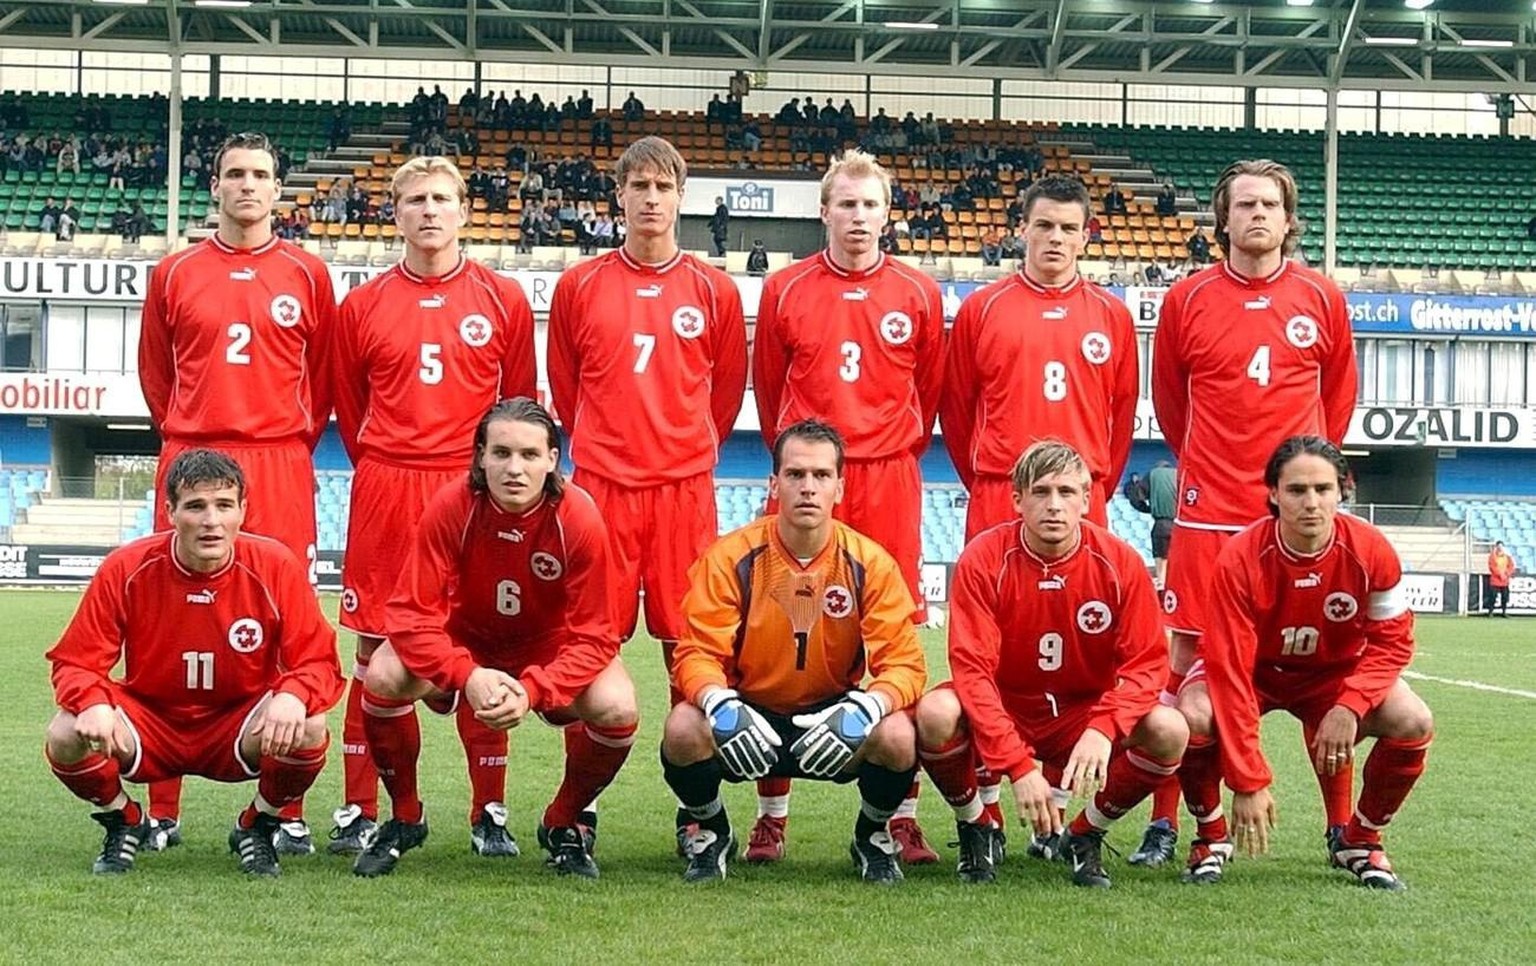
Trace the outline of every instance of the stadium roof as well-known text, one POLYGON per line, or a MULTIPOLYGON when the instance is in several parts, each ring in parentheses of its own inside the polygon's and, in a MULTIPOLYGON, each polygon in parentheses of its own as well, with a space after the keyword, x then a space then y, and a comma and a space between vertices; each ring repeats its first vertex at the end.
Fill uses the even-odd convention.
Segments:
POLYGON ((1409 11, 1401 0, 1316 0, 1312 6, 1292 6, 1284 0, 1207 3, 1183 0, 590 0, 0 0, 0 44, 40 48, 146 52, 558 63, 633 67, 740 69, 759 75, 785 71, 1128 83, 1433 90, 1525 93, 1536 88, 1536 15, 1530 0, 1435 0, 1426 12, 1409 11))

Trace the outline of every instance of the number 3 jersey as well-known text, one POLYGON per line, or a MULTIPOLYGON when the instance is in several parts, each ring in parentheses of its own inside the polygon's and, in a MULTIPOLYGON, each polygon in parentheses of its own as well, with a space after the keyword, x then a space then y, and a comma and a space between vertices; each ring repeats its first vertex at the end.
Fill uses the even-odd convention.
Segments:
POLYGON ((408 670, 448 692, 461 689, 476 665, 503 670, 517 677, 527 690, 531 709, 541 711, 568 707, 618 654, 619 642, 610 622, 606 579, 606 532, 590 495, 569 483, 558 502, 545 498, 521 514, 502 510, 487 494, 476 494, 461 480, 444 487, 432 498, 420 520, 413 549, 385 613, 388 636, 408 670))
POLYGON ((1025 545, 1023 522, 1016 520, 983 530, 962 552, 952 581, 949 644, 950 669, 982 762, 995 773, 1016 780, 1036 767, 1028 729, 1044 726, 1070 709, 1092 706, 1087 725, 1114 739, 1124 738, 1156 703, 1169 668, 1160 614, 1144 561, 1128 544, 1092 523, 1082 522, 1079 546, 1061 558, 1047 561, 1025 545))
POLYGON ((452 270, 439 277, 420 276, 401 263, 349 293, 342 304, 336 364, 336 407, 339 432, 355 466, 364 456, 413 468, 467 468, 471 456, 475 426, 497 400, 517 396, 536 397, 536 378, 532 312, 519 284, 466 257, 452 270))
POLYGON ((1259 742, 1260 698, 1271 708, 1312 688, 1318 681, 1337 681, 1336 703, 1361 717, 1381 702, 1413 657, 1413 613, 1408 609, 1398 556, 1379 529, 1342 512, 1335 517, 1333 540, 1317 554, 1301 555, 1283 545, 1275 520, 1257 521, 1227 542, 1218 556, 1206 631, 1199 642, 1221 747, 1225 779, 1234 790, 1249 792, 1268 786, 1272 779, 1259 742))
POLYGON ((232 560, 215 574, 188 571, 174 558, 175 533, 159 533, 141 538, 109 553, 87 589, 72 620, 55 647, 49 651, 56 704, 74 715, 95 704, 112 704, 113 685, 109 676, 121 657, 125 669, 118 687, 171 719, 242 708, 268 691, 286 691, 301 699, 310 715, 324 712, 338 702, 343 688, 334 632, 322 614, 302 564, 278 542, 249 534, 236 537, 232 560))

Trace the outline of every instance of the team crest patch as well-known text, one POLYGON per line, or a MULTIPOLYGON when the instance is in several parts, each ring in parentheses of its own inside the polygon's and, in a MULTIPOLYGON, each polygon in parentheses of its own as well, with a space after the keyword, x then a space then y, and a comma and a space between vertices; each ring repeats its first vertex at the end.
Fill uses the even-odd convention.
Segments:
POLYGON ((852 611, 854 601, 851 591, 845 586, 835 584, 827 587, 823 595, 823 609, 826 616, 836 619, 847 617, 852 611))
POLYGON ((1076 622, 1079 629, 1085 633, 1092 634, 1099 634, 1109 629, 1113 621, 1112 614, 1107 604, 1098 600, 1090 600, 1080 606, 1076 615, 1076 622))
POLYGON ((355 613, 359 605, 359 601, 357 593, 353 588, 348 587, 343 589, 341 596, 341 606, 343 611, 347 613, 355 613))
POLYGON ((1303 315, 1298 315, 1293 317, 1286 323, 1285 334, 1288 341, 1297 348, 1302 349, 1310 348, 1317 343, 1319 335, 1318 323, 1310 317, 1303 315))
POLYGON ((274 322, 282 328, 292 328, 300 322, 302 317, 302 306, 296 297, 286 294, 280 294, 273 299, 270 305, 270 313, 274 322))
POLYGON ((679 337, 691 340, 700 337, 704 332, 706 320, 704 314, 700 308, 689 305, 684 305, 675 310, 672 316, 671 323, 673 330, 679 337))
POLYGON ((1325 598, 1323 606, 1324 616, 1330 621, 1343 623, 1355 617, 1358 612, 1359 606, 1358 601, 1350 594, 1343 592, 1335 592, 1330 594, 1325 598))
POLYGON ((261 646, 264 640, 264 630, 261 623, 252 618, 245 617, 237 620, 231 624, 228 630, 227 639, 231 648, 239 653, 245 654, 253 652, 261 646))
POLYGON ((1165 589, 1163 592, 1162 606, 1165 613, 1170 614, 1174 613, 1178 605, 1178 599, 1176 593, 1170 589, 1165 589))
POLYGON ((535 576, 542 580, 551 581, 558 579, 563 574, 563 567, 558 559, 549 553, 541 551, 533 554, 530 560, 531 569, 535 576))
POLYGON ((879 326, 880 335, 890 345, 902 345, 909 341, 913 333, 913 325, 911 319, 905 312, 893 311, 884 315, 880 321, 879 326))
POLYGON ((459 330, 462 340, 471 347, 478 348, 487 344, 491 339, 493 332, 492 325, 486 316, 476 313, 464 317, 459 324, 459 330))
POLYGON ((1081 351, 1084 358, 1093 365, 1102 365, 1109 361, 1111 354, 1111 343, 1106 334, 1098 331, 1091 331, 1084 336, 1081 342, 1081 351))

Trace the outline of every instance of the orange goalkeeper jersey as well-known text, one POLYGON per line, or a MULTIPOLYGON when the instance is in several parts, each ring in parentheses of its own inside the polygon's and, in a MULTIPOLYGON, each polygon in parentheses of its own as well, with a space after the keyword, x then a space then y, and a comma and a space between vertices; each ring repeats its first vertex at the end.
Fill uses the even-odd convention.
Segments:
POLYGON ((895 562, 878 544, 841 523, 835 523, 832 539, 817 557, 803 565, 785 548, 777 533, 777 516, 766 516, 721 538, 691 567, 689 588, 683 602, 685 628, 672 656, 675 685, 692 702, 710 685, 735 688, 749 704, 783 714, 797 713, 855 687, 882 694, 891 711, 909 706, 921 695, 926 681, 925 657, 912 624, 914 603, 895 562))

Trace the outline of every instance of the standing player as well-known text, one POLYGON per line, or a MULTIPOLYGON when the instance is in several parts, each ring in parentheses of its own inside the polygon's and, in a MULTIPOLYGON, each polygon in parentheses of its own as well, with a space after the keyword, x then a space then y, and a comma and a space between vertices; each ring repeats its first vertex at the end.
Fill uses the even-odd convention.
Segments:
POLYGON ((364 704, 369 747, 392 800, 394 814, 357 858, 353 871, 365 877, 390 873, 403 853, 424 843, 428 829, 415 781, 421 729, 410 709, 416 700, 461 692, 477 719, 503 733, 518 725, 530 710, 565 731, 565 779, 539 825, 539 839, 550 851, 549 863, 559 874, 599 876, 590 852, 590 830, 579 827, 578 814, 609 783, 627 758, 639 721, 633 684, 619 658, 606 595, 607 551, 604 527, 590 496, 560 478, 558 436, 550 414, 529 398, 500 401, 484 415, 475 431, 473 460, 468 479, 448 483, 427 505, 400 581, 385 610, 389 636, 370 661, 364 704))
MULTIPOLYGON (((1400 677, 1414 655, 1413 614, 1408 608, 1398 556, 1382 533, 1357 517, 1337 513, 1349 482, 1349 466, 1335 445, 1316 435, 1285 439, 1263 470, 1272 517, 1254 523, 1226 543, 1215 564, 1200 660, 1192 667, 1178 702, 1194 734, 1220 744, 1219 765, 1205 757, 1179 773, 1189 802, 1211 810, 1219 800, 1222 776, 1232 789, 1237 844, 1252 856, 1266 851, 1276 816, 1271 774, 1260 743, 1259 718, 1269 710, 1284 709, 1301 721, 1314 768, 1320 776, 1348 773, 1359 739, 1377 738, 1364 766, 1360 799, 1346 825, 1329 833, 1331 863, 1350 872, 1366 887, 1396 891, 1404 888, 1382 849, 1381 836, 1422 773, 1434 726, 1430 710, 1400 677)), ((1234 846, 1220 834, 1185 874, 1186 882, 1218 882, 1234 846)))
MULTIPOLYGON (((913 621, 924 620, 920 582, 922 487, 919 460, 931 437, 942 379, 943 310, 940 289, 930 277, 882 254, 877 246, 890 206, 890 175, 874 159, 860 151, 848 150, 829 167, 821 182, 821 217, 828 234, 828 249, 772 275, 765 283, 756 324, 752 363, 754 391, 763 438, 770 449, 781 430, 807 417, 823 419, 838 429, 846 445, 845 498, 836 509, 836 517, 881 545, 895 558, 918 606, 913 621)), ((774 778, 759 782, 759 815, 745 857, 748 862, 776 862, 784 853, 790 782, 774 778)), ((890 825, 907 864, 938 861, 915 821, 915 793, 890 825)))
MULTIPOLYGON (((1356 400, 1357 369, 1347 307, 1341 291, 1326 277, 1289 259, 1301 234, 1294 177, 1285 166, 1267 159, 1230 164, 1218 181, 1213 198, 1217 237, 1228 259, 1176 283, 1164 296, 1154 343, 1151 392, 1161 430, 1178 463, 1179 506, 1166 569, 1164 603, 1171 640, 1171 673, 1164 701, 1177 694, 1206 626, 1205 605, 1215 558, 1231 535, 1266 513, 1263 468, 1274 447, 1292 435, 1315 434, 1341 444, 1356 400)), ((1159 864, 1173 854, 1172 828, 1159 828, 1176 816, 1177 799, 1171 789, 1154 803, 1154 823, 1138 856, 1159 864)), ((1349 821, 1352 773, 1319 774, 1330 828, 1349 821)), ((1216 815, 1197 813, 1197 849, 1214 841, 1216 815)), ((1195 740, 1185 762, 1213 753, 1195 740)))
MULTIPOLYGON (((390 189, 405 250, 402 262, 349 294, 342 305, 336 361, 336 407, 340 434, 354 465, 340 624, 358 635, 357 662, 344 721, 345 804, 337 810, 330 851, 340 854, 360 852, 377 820, 377 778, 367 746, 362 703, 363 682, 371 656, 387 636, 385 610, 424 507, 437 491, 460 476, 471 460, 474 429, 483 412, 499 398, 535 394, 535 366, 532 313, 519 285, 462 256, 457 233, 468 217, 467 189, 456 165, 441 157, 416 157, 399 167, 390 189)), ((466 751, 472 792, 471 843, 477 853, 490 856, 517 855, 517 846, 505 829, 504 786, 506 735, 478 721, 466 703, 458 704, 458 729, 466 751)))
POLYGON ((1189 735, 1186 723, 1174 709, 1160 705, 1157 693, 1167 673, 1167 655, 1155 595, 1140 555, 1105 529, 1083 519, 1093 486, 1087 463, 1067 444, 1047 440, 1033 445, 1016 462, 1013 479, 1016 520, 988 528, 962 551, 953 582, 949 653, 954 682, 924 695, 918 706, 919 755, 938 789, 956 809, 961 847, 958 871, 963 882, 989 882, 995 877, 991 822, 985 822, 968 745, 992 774, 1009 776, 1021 818, 1045 843, 1038 851, 1067 858, 1078 886, 1109 887, 1100 854, 1105 831, 1176 770, 1189 735), (1063 831, 1060 810, 1071 793, 1093 796, 1086 808, 1063 831))
POLYGON ((669 141, 649 135, 630 144, 615 165, 619 201, 629 226, 622 248, 564 272, 551 300, 547 365, 553 403, 570 439, 575 482, 591 494, 608 528, 614 627, 623 641, 636 630, 643 590, 646 627, 661 642, 667 665, 682 629, 679 607, 688 584, 687 570, 718 533, 713 474, 721 441, 731 432, 744 397, 747 364, 745 326, 739 291, 730 276, 680 251, 674 233, 686 177, 686 163, 669 141))
MULTIPOLYGON (((180 453, 194 447, 215 447, 239 460, 251 491, 245 529, 278 539, 312 570, 316 551, 315 486, 312 453, 329 420, 333 401, 327 359, 333 339, 336 302, 326 263, 297 246, 272 235, 272 209, 280 193, 273 145, 261 134, 235 134, 222 143, 210 187, 218 208, 218 227, 214 236, 160 261, 152 274, 143 308, 138 367, 142 390, 161 443, 155 488, 162 491, 169 466, 180 453)), ((144 845, 152 851, 179 844, 180 780, 174 779, 150 785, 149 800, 154 832, 144 845)), ((279 836, 279 851, 296 855, 314 851, 298 801, 289 808, 279 836)), ((165 530, 171 520, 160 516, 155 528, 165 530)))
POLYGON ((48 726, 45 754, 55 774, 72 793, 102 809, 92 817, 106 829, 102 851, 92 867, 95 873, 127 873, 152 831, 147 811, 123 789, 122 778, 144 783, 195 774, 225 783, 257 779, 257 794, 237 818, 228 843, 248 875, 277 876, 280 870, 275 844, 282 807, 301 800, 323 767, 329 739, 324 718, 343 690, 333 632, 321 613, 302 565, 277 541, 239 534, 246 507, 246 484, 239 465, 221 452, 192 448, 172 461, 165 474, 166 510, 174 532, 147 536, 110 552, 92 580, 69 627, 49 654, 57 713, 48 726), (120 680, 109 676, 121 661, 126 669, 120 680))
POLYGON ((882 547, 831 517, 844 489, 842 440, 829 425, 808 419, 785 428, 776 442, 769 488, 781 509, 719 539, 693 567, 683 609, 687 622, 672 667, 674 686, 683 696, 668 715, 661 752, 664 776, 694 824, 687 840, 685 882, 722 880, 737 843, 719 794, 721 782, 759 779, 768 775, 858 782, 862 801, 849 851, 864 881, 891 885, 902 880, 898 848, 887 827, 916 773, 915 735, 910 716, 900 713, 919 697, 926 679, 924 655, 911 620, 913 603, 897 565, 882 547))

